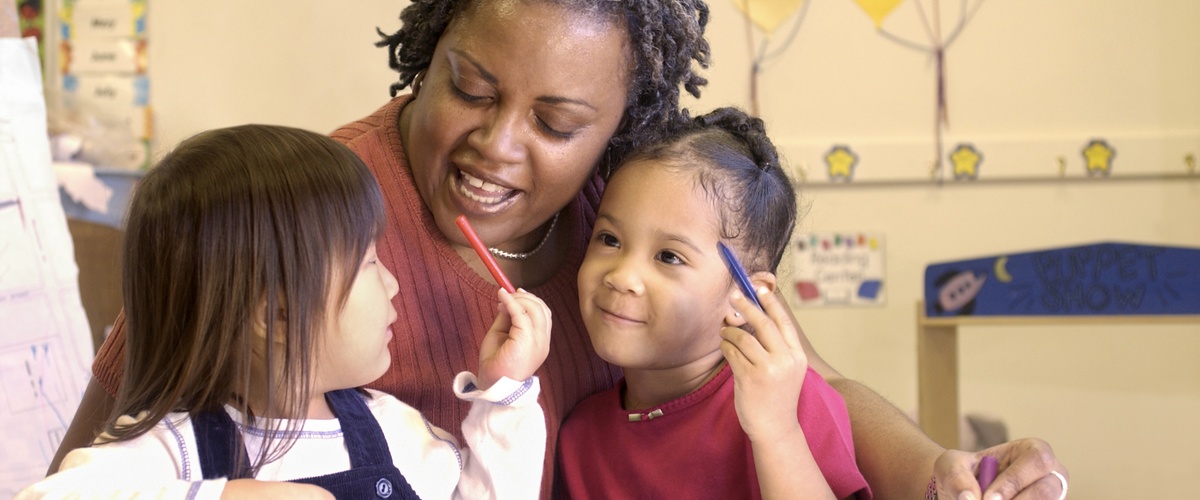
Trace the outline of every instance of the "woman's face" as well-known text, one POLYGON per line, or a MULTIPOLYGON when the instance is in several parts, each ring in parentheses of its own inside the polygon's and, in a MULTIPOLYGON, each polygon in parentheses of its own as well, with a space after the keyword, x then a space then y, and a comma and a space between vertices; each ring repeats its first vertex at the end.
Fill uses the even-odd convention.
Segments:
POLYGON ((533 245, 522 240, 575 197, 594 170, 623 115, 628 85, 627 36, 622 26, 538 0, 480 0, 450 23, 440 40, 415 99, 404 110, 401 120, 404 143, 419 193, 444 235, 456 243, 467 244, 453 220, 460 214, 468 215, 485 244, 521 251, 533 245))

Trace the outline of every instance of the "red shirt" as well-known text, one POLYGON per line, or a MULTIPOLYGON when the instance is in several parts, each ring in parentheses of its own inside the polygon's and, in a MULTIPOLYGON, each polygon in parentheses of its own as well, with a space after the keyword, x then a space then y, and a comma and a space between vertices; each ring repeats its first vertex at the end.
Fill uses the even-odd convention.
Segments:
MULTIPOLYGON (((695 392, 655 408, 663 410, 661 416, 630 422, 629 411, 622 409, 620 397, 623 379, 618 387, 590 397, 579 404, 563 424, 558 441, 558 493, 565 497, 582 499, 597 498, 716 499, 761 498, 750 441, 740 426, 734 404, 734 383, 731 369, 727 364, 714 378, 695 392)), ((872 493, 856 465, 848 413, 841 396, 810 367, 802 386, 797 415, 811 452, 837 498, 857 497, 866 500, 872 498, 872 493)))

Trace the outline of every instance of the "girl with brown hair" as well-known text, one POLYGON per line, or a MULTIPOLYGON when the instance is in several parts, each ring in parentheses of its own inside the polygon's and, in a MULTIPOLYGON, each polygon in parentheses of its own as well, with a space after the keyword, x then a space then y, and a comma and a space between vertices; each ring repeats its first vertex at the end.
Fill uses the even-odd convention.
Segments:
POLYGON ((18 498, 69 495, 217 498, 308 495, 348 497, 446 498, 492 496, 529 499, 539 494, 546 431, 535 372, 547 356, 551 323, 549 307, 531 293, 498 291, 499 313, 482 339, 477 375, 462 371, 453 380, 453 393, 472 407, 461 427, 471 450, 459 448, 453 435, 430 424, 417 410, 384 393, 360 388, 388 371, 398 281, 376 254, 376 241, 387 227, 381 192, 370 171, 351 150, 323 135, 285 127, 250 125, 202 133, 183 142, 144 178, 131 202, 126 239, 123 294, 126 315, 124 376, 116 400, 116 414, 93 446, 68 453, 59 472, 22 492, 18 498))

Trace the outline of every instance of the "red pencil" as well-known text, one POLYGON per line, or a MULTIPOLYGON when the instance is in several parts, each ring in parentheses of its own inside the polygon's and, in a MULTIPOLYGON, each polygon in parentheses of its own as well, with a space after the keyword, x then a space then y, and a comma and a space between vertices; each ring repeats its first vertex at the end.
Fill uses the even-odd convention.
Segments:
POLYGON ((486 267, 498 284, 510 293, 515 293, 515 288, 502 271, 490 252, 480 239, 464 215, 461 215, 456 218, 456 223, 478 255, 479 255, 486 267))

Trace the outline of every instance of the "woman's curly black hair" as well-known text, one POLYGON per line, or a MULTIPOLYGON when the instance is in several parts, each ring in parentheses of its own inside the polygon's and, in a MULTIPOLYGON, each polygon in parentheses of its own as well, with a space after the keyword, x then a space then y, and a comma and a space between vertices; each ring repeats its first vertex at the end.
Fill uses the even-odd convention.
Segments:
POLYGON ((731 241, 739 249, 748 271, 775 272, 789 243, 798 215, 797 189, 781 164, 777 150, 766 133, 763 121, 736 108, 724 107, 691 119, 685 109, 679 119, 657 130, 641 147, 629 153, 624 162, 651 161, 666 163, 663 168, 696 169, 698 182, 715 204, 719 213, 722 237, 731 241))
MULTIPOLYGON (((547 2, 565 7, 575 12, 588 12, 623 25, 629 36, 633 66, 624 117, 613 137, 600 167, 603 173, 621 162, 625 155, 642 144, 649 132, 680 117, 679 100, 681 86, 693 96, 700 97, 700 88, 708 82, 693 70, 692 62, 707 69, 710 59, 710 47, 703 34, 709 17, 708 5, 702 0, 530 0, 547 2)), ((391 36, 378 30, 381 40, 375 45, 389 48, 389 66, 399 73, 399 80, 390 87, 392 97, 412 83, 417 74, 429 66, 435 47, 446 28, 456 15, 480 0, 415 0, 399 14, 403 26, 391 36)))

